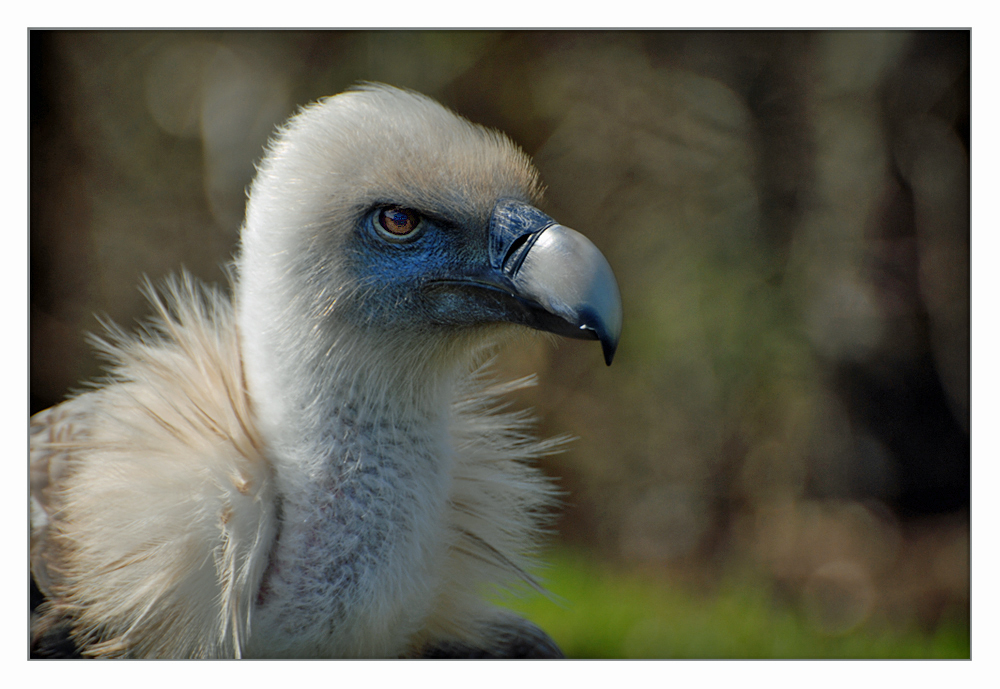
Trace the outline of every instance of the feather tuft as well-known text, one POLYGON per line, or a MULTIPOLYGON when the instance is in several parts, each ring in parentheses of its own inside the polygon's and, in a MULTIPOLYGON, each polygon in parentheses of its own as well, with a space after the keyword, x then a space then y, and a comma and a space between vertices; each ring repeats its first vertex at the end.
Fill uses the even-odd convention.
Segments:
POLYGON ((73 618, 75 640, 91 655, 127 655, 160 657, 239 656, 250 625, 252 604, 275 531, 274 497, 270 464, 264 455, 243 381, 236 330, 230 301, 223 293, 197 285, 186 272, 157 291, 147 282, 144 289, 157 314, 134 338, 112 325, 91 340, 110 364, 109 377, 99 387, 33 418, 32 477, 59 474, 56 480, 33 482, 33 570, 51 600, 47 615, 73 618))

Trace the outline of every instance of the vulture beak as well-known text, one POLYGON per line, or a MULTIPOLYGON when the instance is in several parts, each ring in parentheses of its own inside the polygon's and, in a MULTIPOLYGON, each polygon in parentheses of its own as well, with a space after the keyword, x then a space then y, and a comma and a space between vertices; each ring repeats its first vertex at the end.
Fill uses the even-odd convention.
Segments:
POLYGON ((560 224, 531 205, 512 199, 501 199, 493 210, 489 225, 489 267, 458 279, 434 281, 437 286, 460 286, 478 291, 480 301, 489 301, 489 320, 502 320, 577 339, 598 339, 601 343, 606 364, 610 366, 619 341, 622 324, 622 305, 617 281, 607 259, 585 236, 560 224))

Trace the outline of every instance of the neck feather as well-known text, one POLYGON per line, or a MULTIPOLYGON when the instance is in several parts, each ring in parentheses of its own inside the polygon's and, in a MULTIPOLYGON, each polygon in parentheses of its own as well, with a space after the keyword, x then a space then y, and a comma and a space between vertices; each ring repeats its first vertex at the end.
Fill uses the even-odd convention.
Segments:
POLYGON ((417 348, 401 339, 352 329, 331 319, 315 324, 303 319, 294 330, 275 320, 247 335, 248 314, 242 314, 244 351, 248 384, 282 501, 282 524, 256 613, 261 628, 282 630, 281 635, 258 640, 273 656, 312 647, 319 655, 334 647, 341 654, 377 655, 389 653, 411 632, 407 620, 419 619, 434 596, 435 567, 442 557, 440 531, 450 486, 454 451, 448 431, 454 385, 465 359, 445 346, 417 348), (387 601, 376 615, 360 614, 372 601, 387 601))

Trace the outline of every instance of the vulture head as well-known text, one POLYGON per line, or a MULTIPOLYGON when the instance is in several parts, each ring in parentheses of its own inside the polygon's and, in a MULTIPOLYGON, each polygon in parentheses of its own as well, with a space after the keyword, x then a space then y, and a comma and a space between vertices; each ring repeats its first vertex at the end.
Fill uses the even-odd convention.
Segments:
POLYGON ((475 369, 484 347, 523 327, 599 342, 610 366, 623 323, 618 287, 608 262, 590 241, 536 209, 542 188, 528 156, 500 133, 470 123, 423 95, 386 86, 366 85, 305 107, 280 129, 265 153, 249 193, 232 301, 185 278, 152 297, 159 319, 144 336, 114 333, 97 344, 112 362, 112 381, 36 416, 32 424, 33 572, 49 599, 36 640, 64 631, 88 655, 215 656, 475 656, 556 655, 559 649, 536 627, 483 601, 484 589, 520 581, 536 586, 526 568, 552 492, 528 462, 554 446, 528 438, 523 417, 494 409, 496 393, 475 369))
POLYGON ((334 96, 305 108, 283 127, 262 161, 250 193, 239 261, 238 306, 251 380, 259 384, 263 400, 275 400, 286 386, 321 380, 376 371, 393 385, 430 374, 428 367, 451 366, 513 324, 576 338, 598 339, 610 366, 621 330, 621 303, 615 278, 605 258, 586 237, 559 224, 533 206, 542 194, 538 175, 527 156, 504 135, 466 121, 424 95, 374 84, 334 96))

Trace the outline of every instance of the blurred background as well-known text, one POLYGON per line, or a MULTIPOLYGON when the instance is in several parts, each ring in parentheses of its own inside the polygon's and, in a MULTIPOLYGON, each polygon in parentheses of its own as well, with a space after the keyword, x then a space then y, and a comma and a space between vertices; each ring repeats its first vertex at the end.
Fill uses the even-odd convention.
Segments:
POLYGON ((578 440, 543 466, 567 493, 546 576, 554 596, 513 601, 576 657, 969 657, 969 32, 758 31, 66 32, 30 32, 30 412, 58 403, 80 381, 101 374, 83 334, 98 329, 95 312, 128 326, 148 311, 137 286, 144 274, 156 280, 184 266, 208 282, 225 282, 222 267, 235 251, 247 187, 270 131, 299 106, 367 79, 425 92, 473 121, 504 130, 533 157, 548 188, 543 210, 593 239, 614 266, 623 293, 625 325, 615 365, 607 369, 593 343, 537 341, 503 353, 502 376, 538 373, 541 383, 517 402, 537 409, 543 434, 572 433, 578 440))

